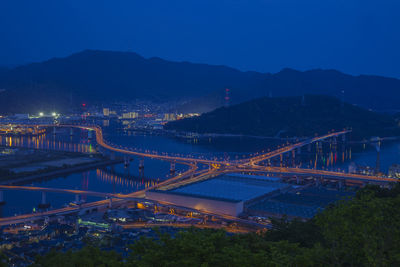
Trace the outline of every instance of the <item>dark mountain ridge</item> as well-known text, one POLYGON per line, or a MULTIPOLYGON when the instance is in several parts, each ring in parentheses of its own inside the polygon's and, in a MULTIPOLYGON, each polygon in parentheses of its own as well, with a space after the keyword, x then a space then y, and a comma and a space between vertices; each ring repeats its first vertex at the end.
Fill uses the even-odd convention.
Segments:
POLYGON ((157 58, 145 58, 135 53, 91 50, 86 50, 64 58, 55 58, 39 63, 34 63, 10 69, 0 69, 0 89, 6 90, 0 94, 0 112, 35 112, 56 107, 59 112, 83 102, 94 103, 122 100, 132 100, 138 98, 161 99, 191 98, 195 100, 183 107, 184 111, 207 111, 222 105, 224 101, 224 90, 229 87, 231 104, 239 103, 254 98, 265 96, 285 96, 307 94, 327 94, 342 98, 351 103, 374 109, 400 109, 400 80, 375 76, 352 76, 332 70, 314 70, 302 72, 290 69, 284 69, 276 74, 253 72, 243 72, 229 67, 185 62, 173 62, 157 58))

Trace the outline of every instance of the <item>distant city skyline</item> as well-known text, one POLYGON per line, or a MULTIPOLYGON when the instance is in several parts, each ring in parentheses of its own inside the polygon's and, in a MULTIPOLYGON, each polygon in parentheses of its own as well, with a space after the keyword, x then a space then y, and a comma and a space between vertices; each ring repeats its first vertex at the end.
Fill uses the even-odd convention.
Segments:
POLYGON ((56 57, 63 57, 87 49, 92 49, 135 52, 146 57, 160 57, 168 60, 225 65, 247 71, 276 72, 286 67, 302 70, 319 68, 334 69, 351 74, 373 74, 400 78, 400 36, 397 29, 400 19, 397 15, 400 9, 400 1, 388 0, 378 3, 368 0, 340 1, 329 1, 309 0, 301 1, 289 0, 279 1, 271 0, 243 1, 215 1, 207 0, 199 2, 169 1, 122 1, 114 2, 89 0, 85 1, 3 1, 0 5, 0 66, 12 66, 41 61, 56 57))

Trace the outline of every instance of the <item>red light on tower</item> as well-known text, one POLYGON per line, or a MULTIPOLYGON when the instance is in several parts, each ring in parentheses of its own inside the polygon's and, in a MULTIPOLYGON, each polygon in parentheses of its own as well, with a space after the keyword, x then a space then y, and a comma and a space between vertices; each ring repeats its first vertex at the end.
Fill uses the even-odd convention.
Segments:
POLYGON ((226 88, 225 91, 225 96, 224 98, 225 102, 225 106, 229 106, 230 96, 230 92, 229 88, 226 88))
POLYGON ((81 106, 81 110, 83 118, 86 119, 86 116, 89 114, 86 113, 87 109, 86 107, 86 103, 82 103, 81 106))

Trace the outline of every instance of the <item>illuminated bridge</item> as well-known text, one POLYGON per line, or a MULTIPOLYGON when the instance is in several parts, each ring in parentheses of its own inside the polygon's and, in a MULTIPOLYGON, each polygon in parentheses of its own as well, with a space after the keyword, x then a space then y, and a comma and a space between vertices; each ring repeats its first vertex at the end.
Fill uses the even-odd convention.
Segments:
POLYGON ((114 145, 109 144, 104 138, 102 128, 96 125, 79 125, 67 124, 41 125, 20 125, 18 126, 35 127, 53 127, 76 128, 84 129, 95 132, 96 141, 98 145, 107 151, 138 157, 155 159, 179 163, 181 164, 190 163, 196 163, 211 165, 213 164, 218 165, 228 165, 249 164, 253 165, 265 160, 281 155, 310 144, 316 142, 346 134, 350 132, 350 130, 345 130, 331 133, 321 136, 312 138, 293 144, 283 147, 273 151, 261 154, 251 158, 235 161, 224 161, 204 159, 199 158, 166 155, 166 153, 162 154, 133 151, 131 148, 114 145))
MULTIPOLYGON (((79 207, 70 207, 44 212, 39 214, 35 213, 0 219, 0 225, 3 225, 32 220, 46 216, 75 212, 81 209, 88 209, 107 206, 113 201, 118 202, 130 200, 144 200, 146 191, 154 189, 168 189, 204 179, 208 179, 224 173, 241 172, 261 172, 290 175, 321 177, 321 178, 370 182, 386 183, 399 181, 395 179, 373 176, 309 169, 278 167, 267 167, 256 165, 263 161, 292 151, 313 143, 343 135, 349 132, 348 130, 330 133, 322 136, 312 138, 271 151, 251 158, 235 161, 223 161, 193 158, 189 157, 174 156, 133 151, 129 148, 118 147, 111 145, 104 140, 102 129, 98 126, 72 125, 34 125, 40 127, 68 127, 77 128, 95 131, 97 144, 105 150, 131 156, 143 157, 174 162, 189 165, 189 169, 183 173, 175 176, 158 184, 130 194, 116 194, 64 189, 49 189, 36 187, 3 187, 3 189, 35 190, 40 191, 86 195, 92 195, 109 199, 83 204, 79 207), (204 164, 211 166, 209 170, 197 170, 197 163, 204 164)), ((227 218, 226 214, 217 214, 215 215, 224 216, 227 218)))

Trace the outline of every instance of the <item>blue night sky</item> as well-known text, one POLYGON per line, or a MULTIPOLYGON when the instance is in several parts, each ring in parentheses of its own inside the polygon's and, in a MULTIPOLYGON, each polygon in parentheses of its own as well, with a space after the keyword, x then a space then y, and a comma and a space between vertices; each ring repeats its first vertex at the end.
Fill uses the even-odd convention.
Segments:
POLYGON ((151 0, 104 1, 99 0, 0 0, 0 65, 14 65, 64 56, 86 49, 133 51, 146 57, 157 56, 171 60, 227 65, 244 70, 253 70, 265 72, 276 72, 285 67, 303 70, 314 68, 331 68, 354 74, 372 74, 400 77, 400 0, 394 0, 233 0, 203 0, 199 1, 151 0))

